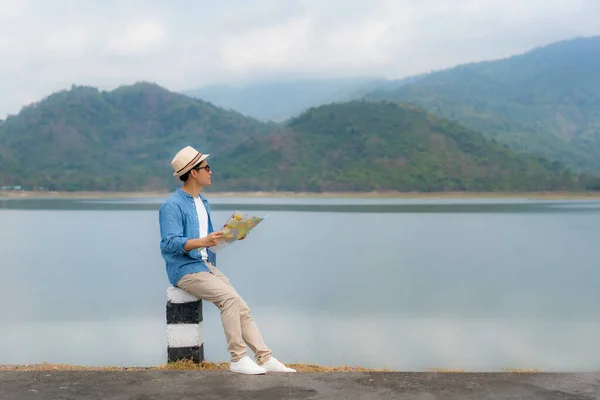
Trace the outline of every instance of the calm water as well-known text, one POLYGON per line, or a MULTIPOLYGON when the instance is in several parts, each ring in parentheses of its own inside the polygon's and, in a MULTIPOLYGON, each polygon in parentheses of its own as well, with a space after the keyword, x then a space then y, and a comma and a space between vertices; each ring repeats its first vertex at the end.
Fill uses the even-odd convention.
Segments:
MULTIPOLYGON (((235 209, 269 217, 246 240, 222 249, 218 264, 248 302, 266 340, 276 356, 285 361, 416 370, 431 368, 461 368, 472 371, 499 370, 509 367, 567 371, 600 370, 600 201, 456 200, 338 199, 216 199, 211 199, 217 226, 235 209)), ((168 283, 159 249, 157 210, 163 199, 112 200, 0 200, 0 364, 50 362, 89 365, 152 366, 166 362, 165 294, 168 283)), ((212 304, 205 303, 205 353, 208 360, 225 361, 229 360, 218 312, 212 304)))

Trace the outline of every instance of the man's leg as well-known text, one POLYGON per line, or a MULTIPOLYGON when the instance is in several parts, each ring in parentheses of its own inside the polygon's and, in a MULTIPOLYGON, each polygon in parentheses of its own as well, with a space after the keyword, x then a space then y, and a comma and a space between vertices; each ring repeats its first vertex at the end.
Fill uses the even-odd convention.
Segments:
POLYGON ((206 263, 216 277, 218 278, 233 290, 239 298, 239 315, 242 331, 242 335, 244 342, 248 345, 255 355, 256 360, 259 365, 268 361, 271 357, 271 350, 267 347, 255 321, 252 318, 250 309, 246 303, 232 286, 229 279, 210 263, 206 263))
POLYGON ((177 286, 197 297, 215 304, 220 310, 223 328, 226 337, 228 350, 230 352, 232 362, 236 362, 246 356, 246 347, 243 340, 242 327, 240 321, 240 314, 241 304, 239 296, 230 285, 227 284, 216 276, 208 272, 199 272, 196 273, 184 275, 178 283, 177 286))
POLYGON ((242 325, 242 333, 244 341, 251 349, 255 355, 256 361, 259 365, 261 365, 268 361, 271 357, 271 351, 265 343, 256 323, 251 316, 251 311, 243 298, 240 298, 240 317, 242 325))

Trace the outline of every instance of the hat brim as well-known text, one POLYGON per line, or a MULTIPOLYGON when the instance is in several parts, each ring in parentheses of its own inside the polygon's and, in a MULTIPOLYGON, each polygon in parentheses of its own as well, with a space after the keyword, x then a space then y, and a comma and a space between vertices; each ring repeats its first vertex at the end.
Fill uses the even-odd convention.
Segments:
POLYGON ((183 175, 188 172, 207 158, 208 158, 210 154, 203 154, 195 163, 191 164, 182 170, 178 172, 176 172, 172 175, 178 177, 183 175))

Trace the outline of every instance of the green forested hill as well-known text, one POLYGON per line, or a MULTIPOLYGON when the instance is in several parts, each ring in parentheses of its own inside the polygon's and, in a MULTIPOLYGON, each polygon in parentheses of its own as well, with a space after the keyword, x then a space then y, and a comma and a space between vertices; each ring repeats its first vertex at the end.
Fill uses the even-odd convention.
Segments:
POLYGON ((574 39, 556 43, 516 56, 501 60, 463 65, 450 69, 429 74, 416 82, 393 90, 377 90, 364 97, 369 100, 391 100, 411 103, 422 107, 436 114, 456 121, 523 152, 540 154, 567 164, 573 168, 588 171, 600 172, 600 58, 600 37, 574 39))
POLYGON ((0 184, 19 185, 31 189, 41 187, 53 190, 113 190, 126 191, 172 189, 180 184, 172 175, 171 158, 178 149, 189 144, 211 154, 214 190, 357 191, 385 190, 418 191, 461 190, 561 190, 594 188, 595 183, 571 174, 559 164, 519 155, 473 131, 415 108, 392 103, 355 101, 312 108, 285 125, 267 124, 164 89, 150 83, 141 83, 106 92, 87 87, 77 87, 54 94, 0 124, 0 184))
POLYGON ((33 188, 40 187, 61 190, 138 190, 159 188, 172 183, 168 177, 171 159, 178 149, 189 143, 206 152, 224 153, 250 136, 259 136, 276 128, 230 111, 226 111, 208 103, 168 91, 154 84, 138 83, 107 92, 88 87, 74 87, 70 90, 55 93, 37 104, 25 108, 16 116, 9 117, 0 127, 0 183, 7 185, 18 184, 33 188))
POLYGON ((558 163, 535 159, 515 152, 453 122, 438 118, 422 110, 387 102, 377 103, 354 101, 340 104, 333 104, 311 109, 290 122, 288 133, 278 133, 248 143, 238 151, 233 165, 241 164, 243 168, 227 169, 226 176, 229 187, 244 186, 251 181, 249 188, 264 189, 322 191, 359 191, 370 190, 431 191, 466 190, 471 191, 558 190, 582 188, 585 184, 558 163))

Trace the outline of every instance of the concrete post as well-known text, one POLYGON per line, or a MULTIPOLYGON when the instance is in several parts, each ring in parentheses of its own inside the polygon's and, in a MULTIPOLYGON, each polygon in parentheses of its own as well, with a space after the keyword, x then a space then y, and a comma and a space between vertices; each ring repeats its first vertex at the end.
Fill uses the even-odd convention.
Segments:
POLYGON ((203 328, 202 301, 183 290, 176 287, 169 287, 167 290, 167 301, 166 310, 167 328, 168 362, 172 362, 180 360, 192 360, 195 364, 204 361, 203 328))

